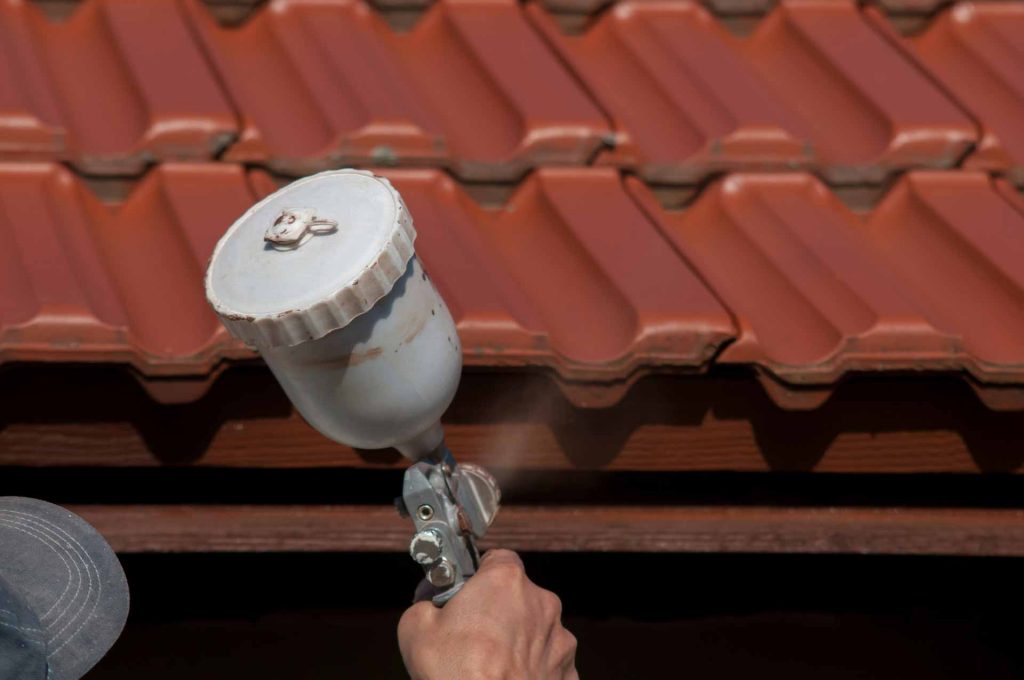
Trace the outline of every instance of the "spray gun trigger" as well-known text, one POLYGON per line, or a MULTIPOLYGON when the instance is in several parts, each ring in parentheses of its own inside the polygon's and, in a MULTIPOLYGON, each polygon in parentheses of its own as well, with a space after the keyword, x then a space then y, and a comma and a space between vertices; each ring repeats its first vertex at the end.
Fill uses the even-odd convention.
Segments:
POLYGON ((494 477, 481 467, 470 464, 463 464, 458 467, 453 475, 454 499, 460 511, 460 518, 468 524, 468 530, 475 538, 481 538, 493 522, 500 507, 501 496, 500 490, 494 477))

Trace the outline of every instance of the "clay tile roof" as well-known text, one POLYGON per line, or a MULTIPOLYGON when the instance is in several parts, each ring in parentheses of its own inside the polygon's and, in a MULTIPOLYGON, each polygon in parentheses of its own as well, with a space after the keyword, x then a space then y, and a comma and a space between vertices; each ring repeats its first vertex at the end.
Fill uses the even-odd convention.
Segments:
POLYGON ((83 0, 61 21, 25 0, 0 0, 0 325, 0 361, 100 362, 127 365, 157 399, 194 400, 229 363, 254 357, 223 331, 203 298, 202 273, 216 239, 249 204, 297 175, 346 164, 378 169, 400 189, 417 223, 419 253, 459 322, 467 366, 547 371, 580 406, 613 405, 640 377, 655 372, 701 373, 726 365, 750 368, 783 407, 813 408, 850 372, 937 372, 962 374, 993 408, 1024 406, 1024 197, 1024 10, 1019 3, 876 2, 858 5, 850 0, 622 0, 618 2, 475 0, 367 4, 362 0, 271 0, 226 25, 219 6, 192 0, 83 0), (919 29, 909 33, 892 15, 916 17, 919 29), (399 21, 413 4, 422 7, 416 21, 399 21))
POLYGON ((530 14, 612 117, 618 143, 600 161, 634 170, 651 182, 693 182, 722 170, 815 168, 831 181, 843 183, 878 182, 897 170, 923 166, 943 168, 953 166, 977 139, 977 129, 971 119, 894 45, 888 36, 851 1, 825 0, 783 3, 764 18, 750 37, 737 39, 714 17, 697 3, 672 0, 618 3, 580 35, 564 35, 550 16, 534 5, 530 14))
POLYGON ((439 0, 408 33, 397 34, 366 4, 358 0, 276 2, 254 15, 242 28, 221 28, 196 0, 185 3, 197 32, 241 113, 240 137, 228 149, 224 160, 260 163, 284 172, 301 174, 342 164, 408 162, 447 166, 466 179, 513 180, 539 163, 584 164, 608 131, 605 118, 530 26, 515 0, 439 0))
POLYGON ((914 172, 904 177, 868 216, 854 215, 820 181, 806 174, 732 175, 707 188, 689 210, 672 214, 662 211, 643 184, 631 179, 630 188, 660 228, 739 320, 739 336, 718 358, 719 362, 756 364, 783 381, 796 384, 829 384, 847 370, 966 370, 982 381, 1020 383, 1024 377, 1024 214, 990 178, 980 173, 914 172))
POLYGON ((17 0, 3 0, 0 9, 0 121, 0 159, 69 161, 86 173, 124 174, 141 172, 148 162, 170 160, 198 160, 210 158, 237 134, 236 115, 193 37, 185 15, 174 0, 155 0, 143 4, 126 0, 92 0, 82 4, 66 22, 51 22, 34 3, 17 0))
POLYGON ((981 124, 981 136, 976 147, 965 162, 965 167, 1008 172, 1017 182, 1024 183, 1024 67, 1024 5, 1017 3, 962 4, 940 15, 925 32, 912 41, 914 51, 922 63, 965 107, 981 124))

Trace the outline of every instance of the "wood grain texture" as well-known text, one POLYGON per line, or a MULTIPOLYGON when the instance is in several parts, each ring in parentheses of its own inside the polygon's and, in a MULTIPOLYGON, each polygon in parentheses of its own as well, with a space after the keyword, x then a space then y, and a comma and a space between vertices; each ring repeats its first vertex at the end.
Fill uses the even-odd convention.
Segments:
MULTIPOLYGON (((583 409, 572 406, 545 375, 466 373, 457 398, 444 418, 448 440, 459 459, 497 468, 542 470, 787 471, 855 472, 1017 472, 1024 462, 1024 417, 1019 413, 987 410, 961 378, 854 379, 839 387, 827 403, 810 411, 787 411, 775 406, 750 376, 665 376, 641 380, 621 403, 608 409, 583 409)), ((229 370, 200 402, 177 406, 155 405, 129 377, 109 369, 30 368, 0 372, 0 394, 15 395, 0 411, 0 465, 47 466, 125 466, 188 465, 227 467, 319 467, 396 468, 404 463, 394 451, 358 451, 330 442, 304 423, 264 369, 229 370)))
MULTIPOLYGON (((844 508, 565 506, 504 507, 483 547, 499 546, 522 551, 571 551, 894 554, 1024 556, 1024 510, 844 508)), ((386 506, 92 506, 70 507, 97 528, 119 552, 320 551, 370 552, 407 550, 412 526, 386 506)))

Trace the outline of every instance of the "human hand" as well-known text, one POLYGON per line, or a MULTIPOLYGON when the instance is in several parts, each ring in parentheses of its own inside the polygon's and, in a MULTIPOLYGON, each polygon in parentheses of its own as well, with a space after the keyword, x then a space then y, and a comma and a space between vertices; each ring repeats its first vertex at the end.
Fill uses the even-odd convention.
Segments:
POLYGON ((445 606, 439 609, 428 601, 416 603, 403 614, 398 629, 399 647, 412 680, 578 680, 575 664, 576 638, 561 625, 561 602, 556 595, 535 585, 526 576, 522 562, 516 553, 506 550, 490 550, 482 558, 480 568, 445 606))

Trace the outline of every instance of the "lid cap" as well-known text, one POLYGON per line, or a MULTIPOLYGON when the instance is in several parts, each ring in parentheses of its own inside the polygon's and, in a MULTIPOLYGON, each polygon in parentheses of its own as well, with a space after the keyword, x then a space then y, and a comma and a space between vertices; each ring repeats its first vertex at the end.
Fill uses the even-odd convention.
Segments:
POLYGON ((206 274, 206 292, 209 302, 231 334, 251 346, 291 346, 319 338, 350 323, 387 295, 404 272, 414 252, 415 228, 400 195, 386 179, 365 171, 348 169, 323 172, 292 183, 253 205, 228 229, 215 248, 206 274))

